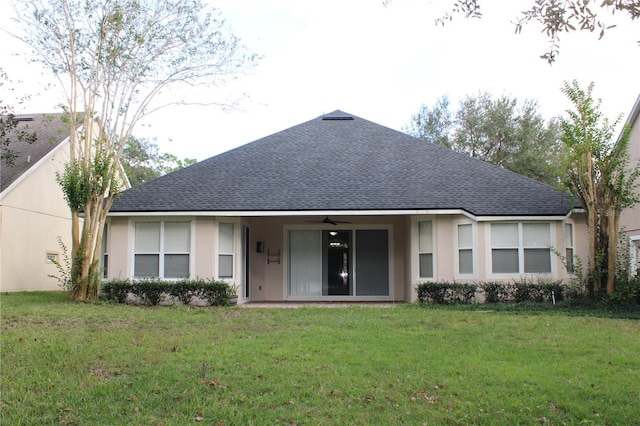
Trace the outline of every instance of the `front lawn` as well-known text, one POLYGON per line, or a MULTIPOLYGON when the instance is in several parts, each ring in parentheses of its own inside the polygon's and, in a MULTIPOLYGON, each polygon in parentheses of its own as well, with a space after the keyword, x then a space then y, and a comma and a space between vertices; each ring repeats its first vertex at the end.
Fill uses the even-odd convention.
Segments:
POLYGON ((80 425, 182 425, 186 424, 245 425, 502 424, 573 424, 640 425, 640 320, 571 315, 551 309, 530 314, 523 312, 499 312, 487 309, 423 308, 414 305, 383 308, 360 306, 336 308, 312 307, 293 309, 197 308, 183 306, 151 307, 66 302, 66 295, 55 293, 14 293, 1 296, 1 425, 75 424, 80 425))

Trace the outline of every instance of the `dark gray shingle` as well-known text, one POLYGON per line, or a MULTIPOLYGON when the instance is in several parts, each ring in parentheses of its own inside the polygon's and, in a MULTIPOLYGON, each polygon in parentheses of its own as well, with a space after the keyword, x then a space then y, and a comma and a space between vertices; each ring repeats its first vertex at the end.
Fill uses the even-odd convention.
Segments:
POLYGON ((125 191, 112 207, 111 212, 238 211, 346 210, 463 209, 475 215, 521 215, 525 216, 564 215, 571 209, 570 197, 554 188, 489 164, 423 141, 355 116, 350 120, 343 119, 350 114, 336 111, 327 115, 340 118, 331 120, 317 118, 266 137, 125 191))
POLYGON ((52 113, 50 114, 34 114, 20 115, 16 117, 29 117, 34 120, 28 121, 20 121, 15 129, 12 130, 7 136, 10 142, 8 148, 15 153, 17 157, 12 167, 2 162, 0 164, 0 190, 4 191, 14 182, 69 136, 69 125, 62 120, 63 114, 59 113, 52 113), (30 134, 35 133, 36 137, 36 141, 32 143, 18 140, 18 133, 23 132, 30 134))

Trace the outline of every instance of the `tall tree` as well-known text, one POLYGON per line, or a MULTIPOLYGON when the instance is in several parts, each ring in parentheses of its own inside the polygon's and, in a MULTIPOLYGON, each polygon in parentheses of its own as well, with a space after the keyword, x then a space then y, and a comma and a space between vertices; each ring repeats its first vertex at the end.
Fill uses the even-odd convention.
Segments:
MULTIPOLYGON (((106 215, 121 187, 119 159, 133 130, 141 118, 160 106, 152 102, 163 89, 184 85, 199 85, 213 86, 221 84, 257 59, 245 53, 238 39, 227 30, 217 11, 200 0, 26 0, 14 3, 24 32, 16 36, 34 48, 40 61, 50 68, 65 90, 66 100, 63 106, 68 115, 70 134, 70 161, 58 178, 70 208, 72 217, 72 299, 95 299, 97 295, 99 252, 106 215)), ((202 92, 202 96, 213 97, 213 93, 202 92)))
POLYGON ((494 99, 487 91, 476 96, 468 96, 460 101, 458 109, 454 112, 449 111, 449 99, 445 96, 441 97, 432 108, 423 105, 420 111, 412 117, 410 124, 404 128, 406 132, 429 142, 435 143, 515 172, 553 185, 558 185, 558 177, 554 163, 559 150, 559 124, 555 118, 546 122, 539 112, 537 103, 528 99, 520 107, 516 99, 503 95, 494 99))
POLYGON ((451 149, 451 134, 454 122, 452 114, 449 108, 450 102, 447 96, 443 94, 432 107, 423 104, 417 114, 413 115, 411 121, 404 129, 405 132, 428 142, 446 147, 451 149))
MULTIPOLYGON (((640 0, 601 0, 597 1, 583 0, 533 0, 533 4, 523 12, 515 24, 515 33, 520 33, 525 25, 535 20, 542 26, 542 32, 548 36, 549 50, 540 56, 551 64, 555 61, 560 49, 560 34, 576 31, 582 31, 597 32, 600 38, 604 37, 605 32, 616 26, 606 23, 606 18, 602 15, 625 15, 633 21, 640 18, 640 0)), ((453 0, 449 10, 435 20, 436 25, 444 25, 458 15, 462 15, 468 18, 482 18, 481 0, 453 0)), ((389 5, 393 0, 384 0, 382 4, 389 5)))
POLYGON ((158 145, 147 139, 141 138, 130 137, 122 153, 121 162, 127 177, 131 185, 135 186, 163 175, 196 163, 196 159, 187 158, 181 159, 170 153, 161 153, 159 149, 158 145))
MULTIPOLYGON (((34 130, 24 126, 19 126, 20 122, 16 115, 15 107, 13 103, 6 98, 0 99, 0 167, 13 167, 19 155, 14 148, 13 144, 18 143, 33 143, 36 139, 36 134, 34 130)), ((0 67, 0 88, 2 88, 2 97, 5 98, 7 91, 3 89, 8 85, 13 86, 14 82, 9 77, 2 67, 0 67)), ((18 100, 18 104, 28 98, 28 96, 18 100)))
POLYGON ((639 200, 635 190, 638 186, 639 167, 629 168, 630 155, 628 148, 630 136, 630 124, 626 124, 619 139, 614 139, 614 132, 622 118, 622 114, 612 124, 607 118, 603 118, 600 109, 601 101, 593 98, 593 83, 583 90, 575 80, 570 84, 565 82, 562 90, 572 103, 574 109, 567 112, 569 118, 562 120, 562 138, 563 146, 562 167, 566 172, 564 183, 579 199, 586 212, 589 235, 589 253, 588 274, 595 289, 602 289, 604 285, 608 294, 615 292, 615 276, 620 215, 623 209, 634 206, 639 200))

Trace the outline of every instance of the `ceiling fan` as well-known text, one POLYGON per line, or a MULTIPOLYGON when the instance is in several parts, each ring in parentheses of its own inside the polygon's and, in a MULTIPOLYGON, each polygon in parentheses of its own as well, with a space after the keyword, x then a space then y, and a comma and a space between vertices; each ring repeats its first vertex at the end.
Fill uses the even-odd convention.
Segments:
POLYGON ((330 219, 327 215, 323 220, 317 221, 306 221, 309 223, 321 223, 335 225, 333 226, 340 224, 347 224, 352 222, 344 221, 337 221, 330 219))

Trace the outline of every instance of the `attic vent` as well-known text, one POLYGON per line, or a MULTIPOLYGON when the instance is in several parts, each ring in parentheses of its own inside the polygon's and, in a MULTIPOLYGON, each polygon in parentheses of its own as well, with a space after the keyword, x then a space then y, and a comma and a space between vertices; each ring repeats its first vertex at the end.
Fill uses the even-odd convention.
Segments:
POLYGON ((344 115, 327 115, 322 117, 322 120, 351 120, 355 119, 351 116, 347 115, 342 114, 344 115))
POLYGON ((28 121, 34 121, 34 117, 32 116, 23 116, 19 117, 14 117, 15 120, 19 122, 28 121))

